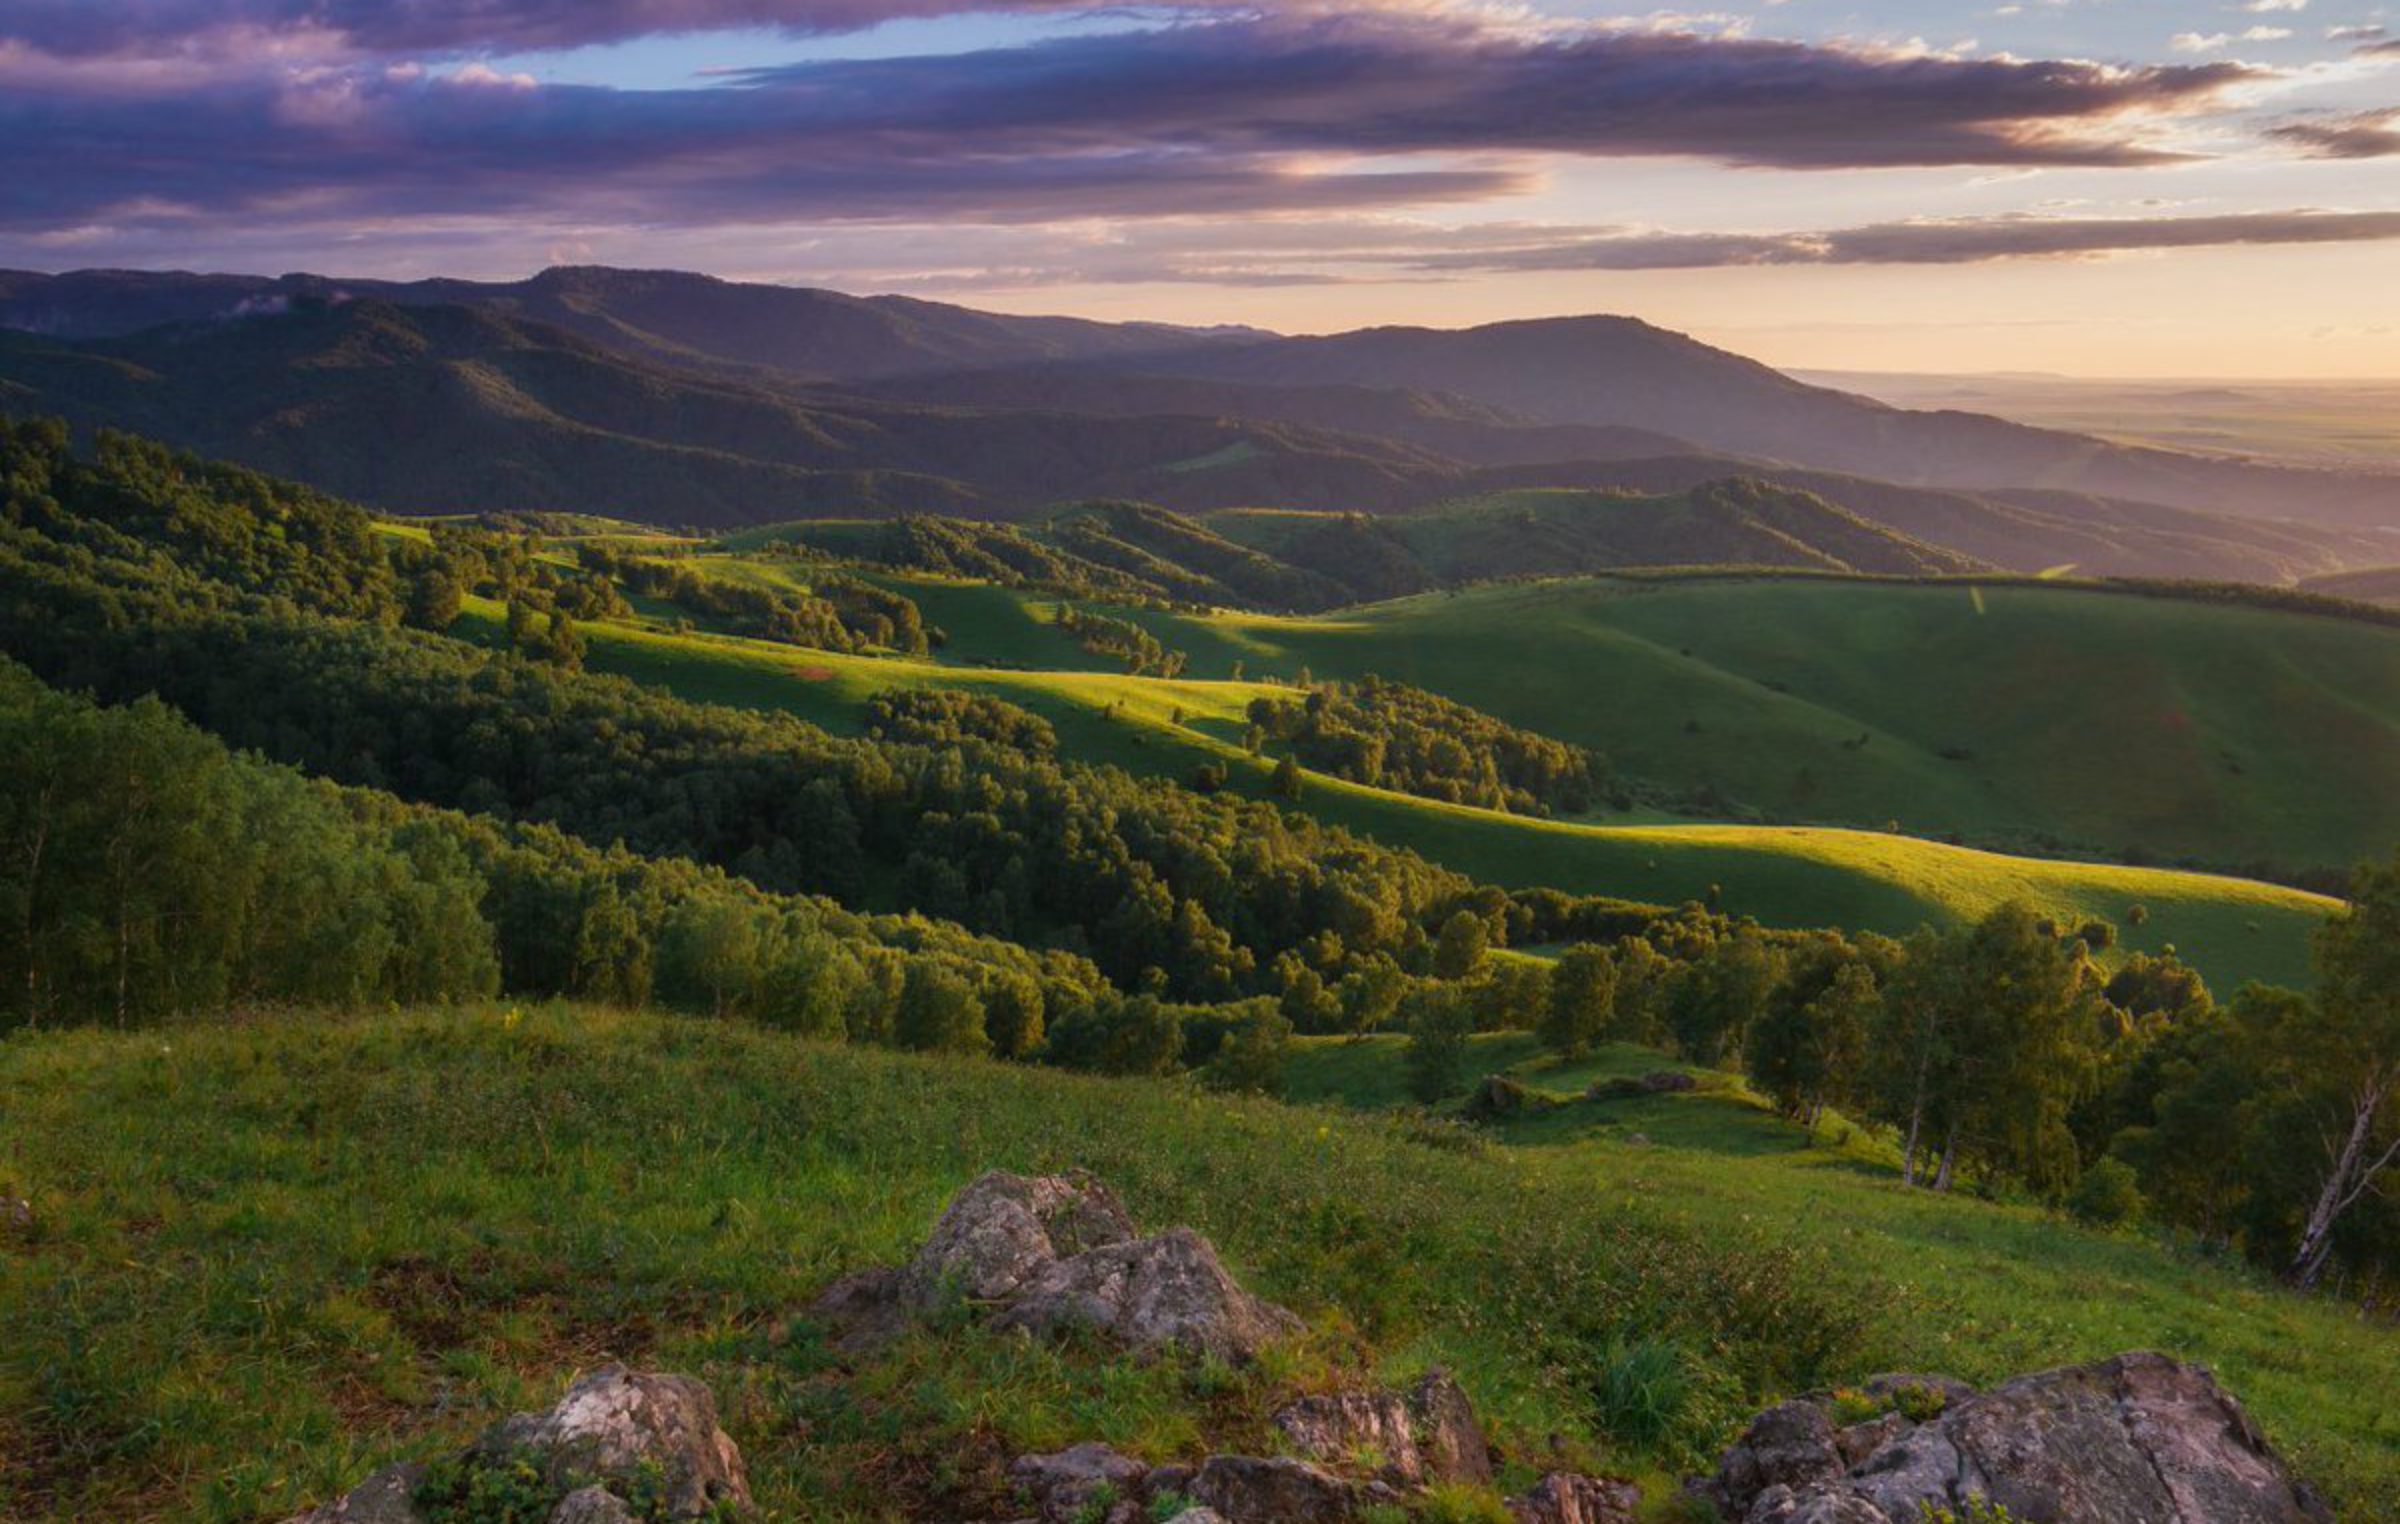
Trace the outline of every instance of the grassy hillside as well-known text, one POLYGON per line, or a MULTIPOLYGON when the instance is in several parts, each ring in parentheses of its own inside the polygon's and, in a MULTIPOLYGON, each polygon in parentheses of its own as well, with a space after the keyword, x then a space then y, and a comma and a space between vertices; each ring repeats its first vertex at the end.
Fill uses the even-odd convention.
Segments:
POLYGON ((2229 865, 2342 866, 2400 841, 2400 630, 2336 618, 2065 587, 1870 584, 1838 579, 1701 578, 1568 581, 1411 598, 1315 620, 1149 616, 1162 641, 1190 651, 1194 675, 1220 675, 1241 659, 1250 675, 1383 676, 1433 689, 1516 724, 1603 751, 1629 776, 1711 784, 1730 798, 1787 817, 2025 842, 2229 865))
MULTIPOLYGON (((1726 908, 1783 927, 1837 925, 1896 933, 1978 914, 2009 898, 2026 898, 2069 916, 2115 920, 2129 949, 2176 946, 2220 988, 2256 978, 2291 984, 2307 980, 2306 938, 2331 902, 2270 885, 2199 874, 2000 856, 1884 832, 1677 823, 1603 824, 1538 820, 1428 801, 1324 778, 1311 778, 1301 804, 1317 814, 1483 879, 1512 886, 1543 885, 1673 904, 1719 892, 1726 908), (2138 904, 2148 915, 2137 927, 2127 913, 2138 904)), ((838 731, 855 731, 864 699, 886 687, 932 684, 990 692, 1045 716, 1071 755, 1180 778, 1205 761, 1226 765, 1238 789, 1263 794, 1268 765, 1241 750, 1242 715, 1252 697, 1285 691, 1250 682, 1137 678, 1083 669, 1095 661, 1047 621, 1052 604, 977 585, 910 580, 929 622, 952 630, 951 662, 850 656, 719 636, 605 623, 588 627, 591 666, 707 701, 789 710, 838 731), (1023 669, 957 664, 976 651, 1003 652, 1023 669)), ((1263 640, 1339 638, 1351 623, 1215 621, 1192 624, 1161 617, 1160 629, 1216 634, 1211 653, 1249 650, 1256 671, 1273 670, 1263 640)), ((490 629, 499 611, 486 603, 471 614, 490 629)), ((748 575, 790 575, 773 563, 760 563, 748 575)))
MULTIPOLYGON (((1556 1434, 1569 1457, 1659 1476, 1720 1443, 1746 1407, 1798 1387, 1899 1366, 1980 1378, 2145 1346, 2207 1362, 2358 1524, 2400 1509, 2399 1345, 2338 1312, 2133 1237, 2086 1234, 2034 1210, 1907 1194, 1855 1149, 1818 1148, 1716 1087, 1623 1118, 1580 1102, 1497 1147, 1362 1115, 1215 1098, 1186 1088, 819 1047, 737 1026, 552 1008, 264 1021, 152 1034, 45 1034, 0 1045, 0 1186, 31 1198, 38 1226, 3 1249, 0 1514, 13 1519, 265 1521, 332 1493, 391 1457, 439 1452, 506 1410, 547 1402, 570 1372, 616 1357, 698 1372, 713 1384, 772 1518, 993 1517, 1008 1455, 1096 1437, 1163 1461, 1210 1444, 1266 1444, 1259 1413, 1290 1391, 1444 1363, 1460 1374, 1520 1477, 1556 1434), (986 1167, 1099 1171, 1149 1224, 1190 1222, 1216 1238, 1241 1276, 1310 1320, 1300 1347, 1245 1376, 1041 1346, 949 1323, 849 1369, 794 1312, 839 1272, 904 1256, 952 1190, 986 1167), (1639 1351, 1664 1355, 1682 1388, 1662 1438, 1632 1440, 1633 1418, 1594 1399, 1596 1374, 1639 1351)), ((1361 1098, 1398 1051, 1377 1041, 1304 1054, 1298 1080, 1323 1094, 1361 1098)), ((1586 1076, 1534 1068, 1532 1081, 1567 1094, 1586 1076)), ((1618 1051, 1585 1068, 1656 1065, 1618 1051)), ((1508 1039, 1479 1056, 1524 1065, 1508 1039)))

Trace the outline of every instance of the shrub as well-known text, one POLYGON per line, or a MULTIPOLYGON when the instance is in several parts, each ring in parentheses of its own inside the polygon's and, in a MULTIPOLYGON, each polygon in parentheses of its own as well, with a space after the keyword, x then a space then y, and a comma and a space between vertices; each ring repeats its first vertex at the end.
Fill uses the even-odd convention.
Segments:
POLYGON ((2120 1159, 2105 1156, 2085 1171, 2067 1198, 2068 1211, 2080 1222, 2097 1227, 2118 1227, 2139 1217, 2143 1208, 2135 1170, 2120 1159))

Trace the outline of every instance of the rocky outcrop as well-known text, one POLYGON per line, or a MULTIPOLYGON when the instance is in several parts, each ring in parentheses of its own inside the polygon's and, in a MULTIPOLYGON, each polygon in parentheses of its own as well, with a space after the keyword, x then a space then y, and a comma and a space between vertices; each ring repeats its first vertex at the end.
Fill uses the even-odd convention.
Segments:
POLYGON ((988 1309, 997 1326, 1045 1333, 1084 1329, 1139 1349, 1179 1348, 1240 1364, 1254 1358, 1265 1345, 1300 1328, 1296 1316, 1240 1288, 1205 1238, 1185 1227, 1143 1238, 1107 1187, 1082 1175, 1029 1178, 993 1171, 970 1184, 946 1207, 927 1242, 904 1268, 849 1277, 830 1288, 811 1310, 849 1342, 872 1341, 913 1317, 957 1299, 988 1309))
POLYGON ((1095 1516, 1095 1505, 1109 1505, 1096 1511, 1105 1516, 1121 1505, 1129 1505, 1132 1516, 1141 1516, 1140 1502, 1149 1494, 1151 1468, 1104 1445, 1085 1442, 1062 1452, 1021 1457, 1009 1469, 1010 1482, 1033 1502, 1040 1519, 1049 1524, 1065 1524, 1095 1516))
POLYGON ((1366 1502, 1392 1499, 1396 1495, 1382 1487, 1371 1496, 1360 1486, 1310 1462, 1288 1457, 1211 1456, 1199 1467, 1190 1484, 1189 1498, 1236 1524, 1325 1524, 1354 1518, 1366 1502))
POLYGON ((2309 1489, 2290 1475, 2237 1402, 2205 1371, 2154 1353, 2128 1356, 2026 1376, 1984 1393, 1936 1378, 1888 1377, 1869 1383, 1865 1395, 1894 1405, 1887 1411, 1837 1429, 1832 1397, 1785 1403, 1761 1413, 1701 1491, 1735 1524, 1913 1524, 1929 1509, 1954 1508, 1979 1497, 2041 1524, 2331 1524, 2331 1515, 2309 1489))
MULTIPOLYGON (((726 1504, 746 1512, 752 1502, 739 1450, 718 1425, 713 1396, 705 1385, 689 1377, 610 1366, 577 1380, 549 1410, 513 1416, 490 1429, 456 1461, 460 1472, 527 1461, 558 1496, 549 1524, 616 1524, 633 1519, 623 1495, 633 1478, 658 1487, 668 1518, 695 1520, 726 1504)), ((410 1463, 379 1472, 344 1497, 293 1520, 291 1524, 425 1524, 417 1498, 433 1473, 410 1463)))
POLYGON ((1448 1481, 1485 1485, 1493 1478, 1489 1448, 1464 1392, 1448 1374, 1434 1370, 1405 1391, 1347 1391, 1303 1398, 1278 1411, 1272 1420, 1302 1456, 1316 1461, 1368 1467, 1392 1487, 1411 1488, 1448 1481))
POLYGON ((1532 1489, 1506 1500, 1505 1506, 1517 1524, 1635 1524, 1640 1502, 1640 1490, 1631 1483, 1568 1473, 1552 1473, 1544 1476, 1532 1489))

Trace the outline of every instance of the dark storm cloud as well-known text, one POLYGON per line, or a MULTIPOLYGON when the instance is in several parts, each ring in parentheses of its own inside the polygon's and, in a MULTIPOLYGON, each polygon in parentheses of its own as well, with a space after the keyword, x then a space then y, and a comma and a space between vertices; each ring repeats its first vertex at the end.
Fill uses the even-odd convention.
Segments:
POLYGON ((2400 107, 2330 118, 2289 123, 2268 129, 2269 136, 2295 147, 2312 157, 2335 159, 2363 159, 2400 156, 2400 107))
POLYGON ((2015 259, 2229 246, 2326 244, 2400 239, 2400 212, 2353 213, 2298 211, 2167 219, 2065 219, 2009 218, 1873 225, 1825 232, 1762 234, 1633 234, 1567 239, 1512 248, 1429 255, 1409 261, 1413 268, 1431 270, 1636 270, 1807 265, 1945 265, 2015 259))

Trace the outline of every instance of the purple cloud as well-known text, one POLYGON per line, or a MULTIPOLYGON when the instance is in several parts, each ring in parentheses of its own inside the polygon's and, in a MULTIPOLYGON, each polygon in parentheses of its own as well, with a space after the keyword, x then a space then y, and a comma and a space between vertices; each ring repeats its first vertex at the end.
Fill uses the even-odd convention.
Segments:
POLYGON ((38 51, 71 57, 177 52, 262 34, 313 33, 363 53, 440 55, 561 48, 647 36, 764 27, 811 35, 857 31, 891 20, 1007 10, 1033 12, 1075 8, 1077 0, 699 0, 0 0, 0 39, 14 39, 38 51))
POLYGON ((2351 213, 2299 211, 2162 219, 2052 219, 2017 217, 1880 224, 1832 231, 1761 234, 1616 234, 1408 258, 1410 268, 1447 271, 1640 270, 1753 266, 1899 264, 1970 264, 1997 260, 2244 245, 2303 245, 2400 239, 2400 212, 2351 213))
POLYGON ((2362 159, 2400 156, 2400 107, 2335 117, 2287 123, 2267 129, 2270 137, 2292 145, 2311 157, 2334 159, 2362 159))
MULTIPOLYGON (((1385 206, 1489 197, 1522 188, 1530 155, 1693 156, 1738 165, 1812 169, 1924 165, 2144 165, 2174 157, 2124 134, 2126 118, 2199 105, 2252 73, 2236 63, 2146 68, 1884 54, 1783 42, 1585 29, 1515 31, 1441 14, 1356 13, 1280 19, 1252 16, 951 55, 815 63, 750 72, 706 89, 623 91, 505 79, 478 64, 445 76, 395 67, 292 67, 168 88, 105 88, 70 69, 46 78, 20 58, 0 99, 0 225, 20 230, 237 216, 310 221, 479 216, 683 226, 953 216, 1008 220, 1385 206), (1374 161, 1392 155, 1448 155, 1442 167, 1377 173, 1374 161)), ((392 26, 481 15, 492 30, 567 7, 444 0, 375 6, 327 3, 208 8, 340 18, 373 10, 392 26)), ((699 24, 725 5, 618 2, 606 13, 699 24)), ((0 0, 0 6, 55 17, 103 7, 0 0)), ((134 13, 185 14, 190 0, 161 0, 134 13)))

